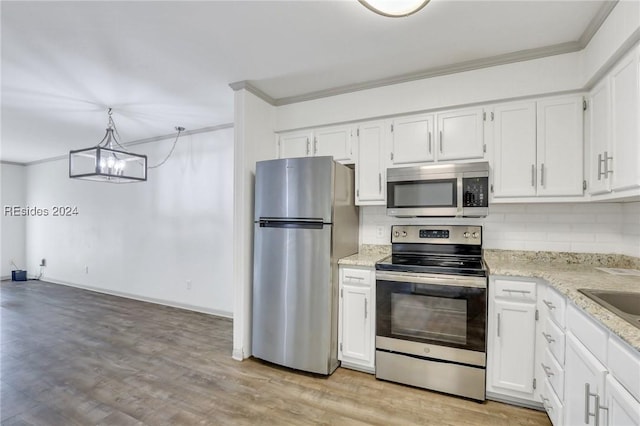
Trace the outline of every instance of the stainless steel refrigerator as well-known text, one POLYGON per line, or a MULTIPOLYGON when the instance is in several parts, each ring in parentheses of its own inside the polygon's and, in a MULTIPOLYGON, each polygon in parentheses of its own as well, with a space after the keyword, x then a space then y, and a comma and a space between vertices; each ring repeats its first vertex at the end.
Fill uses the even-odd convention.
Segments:
POLYGON ((332 157, 309 157, 262 161, 256 163, 252 335, 252 356, 274 363, 299 370, 327 375, 332 373, 338 366, 337 352, 338 282, 338 258, 357 253, 359 217, 354 201, 354 173, 352 169, 333 161, 332 157))

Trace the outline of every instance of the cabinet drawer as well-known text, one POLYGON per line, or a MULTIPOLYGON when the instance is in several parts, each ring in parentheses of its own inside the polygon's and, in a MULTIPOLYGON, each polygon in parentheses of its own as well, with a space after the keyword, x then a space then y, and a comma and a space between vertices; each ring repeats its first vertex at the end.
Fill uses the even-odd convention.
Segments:
POLYGON ((567 310, 567 330, 570 330, 573 334, 599 361, 606 365, 606 361, 608 337, 608 332, 588 317, 578 308, 571 303, 567 310))
POLYGON ((640 402, 640 353, 634 350, 625 343, 621 341, 616 337, 610 335, 608 343, 608 350, 607 357, 609 370, 616 379, 621 384, 640 402))
POLYGON ((541 364, 547 380, 548 381, 558 397, 562 400, 564 397, 564 369, 562 368, 548 348, 545 352, 543 360, 541 364))
POLYGON ((342 279, 343 283, 359 284, 366 285, 371 285, 372 279, 372 270, 368 269, 343 268, 341 274, 342 279))
POLYGON ((542 336, 545 340, 547 344, 547 347, 561 366, 564 366, 565 354, 565 335, 563 330, 559 327, 549 318, 547 317, 544 330, 542 332, 542 336))
POLYGON ((558 426, 562 424, 563 418, 563 406, 560 400, 554 391, 548 379, 544 379, 544 386, 541 393, 541 398, 545 409, 551 421, 554 426, 558 426))
POLYGON ((494 283, 495 287, 495 297, 514 299, 528 300, 535 301, 536 299, 536 282, 513 280, 499 279, 495 279, 494 283))
POLYGON ((552 318, 554 322, 562 328, 566 327, 565 326, 565 305, 566 307, 565 297, 548 286, 542 300, 543 304, 543 308, 547 311, 548 316, 552 318))

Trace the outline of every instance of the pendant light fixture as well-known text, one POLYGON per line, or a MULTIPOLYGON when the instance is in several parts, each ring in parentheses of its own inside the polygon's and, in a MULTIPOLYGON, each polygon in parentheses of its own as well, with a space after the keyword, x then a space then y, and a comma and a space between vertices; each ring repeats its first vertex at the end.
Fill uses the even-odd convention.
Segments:
POLYGON ((130 152, 117 141, 118 132, 112 116, 112 109, 108 108, 108 123, 105 136, 99 144, 93 147, 77 150, 71 150, 69 154, 69 177, 79 179, 113 183, 127 183, 147 181, 147 169, 159 167, 166 162, 173 152, 181 132, 185 130, 184 127, 175 127, 178 132, 172 148, 164 160, 155 166, 147 167, 147 156, 130 152))
POLYGON ((388 17, 405 17, 414 14, 423 8, 431 0, 357 0, 363 5, 377 14, 388 17))

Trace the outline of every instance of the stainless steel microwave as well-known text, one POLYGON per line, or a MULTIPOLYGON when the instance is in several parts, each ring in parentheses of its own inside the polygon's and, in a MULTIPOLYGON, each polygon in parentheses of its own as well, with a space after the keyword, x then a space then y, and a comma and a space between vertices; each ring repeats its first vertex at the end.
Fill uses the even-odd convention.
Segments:
POLYGON ((398 168, 391 168, 387 170, 387 215, 399 217, 483 217, 488 214, 489 182, 489 162, 474 162, 457 164, 436 164, 398 168))

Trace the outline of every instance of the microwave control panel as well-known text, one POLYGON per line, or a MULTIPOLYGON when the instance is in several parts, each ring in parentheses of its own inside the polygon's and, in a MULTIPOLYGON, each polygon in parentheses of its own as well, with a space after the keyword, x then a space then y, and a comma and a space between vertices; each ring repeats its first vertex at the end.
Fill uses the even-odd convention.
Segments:
POLYGON ((488 207, 488 178, 484 177, 477 177, 475 178, 463 178, 463 207, 488 207))

